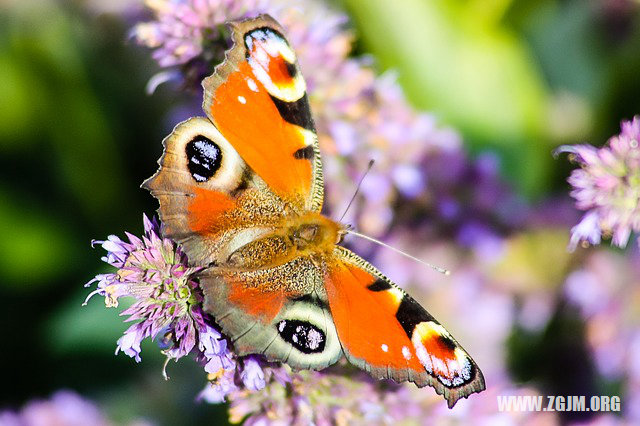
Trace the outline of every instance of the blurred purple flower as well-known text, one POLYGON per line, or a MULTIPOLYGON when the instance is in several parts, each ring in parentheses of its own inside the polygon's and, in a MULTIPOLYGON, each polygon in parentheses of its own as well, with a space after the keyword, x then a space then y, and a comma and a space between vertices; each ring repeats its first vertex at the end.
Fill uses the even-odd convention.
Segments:
POLYGON ((265 389, 268 399, 263 395, 249 393, 245 391, 231 395, 230 422, 238 422, 248 416, 245 425, 288 425, 292 424, 301 425, 313 424, 317 425, 352 424, 394 424, 412 418, 416 419, 421 412, 420 406, 404 386, 378 381, 357 372, 357 379, 344 375, 329 374, 310 371, 302 371, 292 376, 292 381, 283 386, 276 381, 265 389))
POLYGON ((220 403, 226 401, 228 395, 238 390, 235 378, 235 371, 222 369, 215 373, 207 375, 208 382, 203 390, 199 394, 197 398, 199 400, 203 400, 209 403, 220 403))
POLYGON ((60 390, 55 393, 47 400, 33 400, 29 402, 19 411, 0 411, 0 425, 5 426, 44 426, 48 425, 65 426, 82 426, 86 425, 105 426, 113 424, 103 414, 100 409, 91 402, 72 391, 66 390, 60 390))
POLYGON ((529 424, 558 424, 554 413, 518 412, 497 413, 497 395, 537 395, 536 391, 529 388, 516 388, 503 381, 493 382, 492 386, 474 399, 460 401, 455 411, 448 410, 438 396, 412 386, 400 385, 391 382, 374 380, 357 372, 354 377, 342 374, 322 373, 311 371, 302 371, 293 375, 293 381, 284 387, 277 384, 267 385, 262 395, 245 391, 231 394, 230 421, 235 424, 244 421, 244 425, 316 425, 320 426, 341 425, 394 425, 401 424, 414 425, 434 423, 445 425, 468 424, 497 424, 506 425, 529 424))
POLYGON ((640 149, 637 144, 640 139, 640 116, 636 116, 632 121, 621 123, 621 134, 611 137, 604 147, 598 148, 588 145, 561 146, 557 151, 571 153, 570 158, 582 167, 572 172, 568 180, 573 188, 570 194, 576 201, 576 206, 586 212, 579 224, 572 228, 569 249, 574 250, 580 242, 596 245, 600 243, 602 235, 611 235, 613 244, 619 247, 625 247, 631 234, 640 230, 640 149))
POLYGON ((133 31, 133 36, 141 43, 155 49, 152 56, 163 67, 185 64, 203 53, 210 54, 203 49, 211 42, 215 42, 217 37, 216 26, 222 23, 230 16, 243 17, 250 13, 264 9, 265 0, 192 0, 186 1, 164 0, 147 1, 148 6, 156 12, 156 21, 138 24, 133 31))
POLYGON ((569 275, 564 286, 564 294, 567 300, 578 308, 585 321, 586 340, 593 353, 593 358, 598 371, 609 380, 621 380, 627 396, 622 405, 625 420, 632 424, 637 424, 640 419, 640 411, 637 404, 640 400, 640 311, 638 311, 638 300, 640 300, 640 274, 636 266, 638 259, 637 254, 630 259, 614 252, 602 250, 597 250, 590 253, 581 267, 569 275))
POLYGON ((630 364, 629 369, 628 392, 628 399, 626 402, 626 417, 632 422, 636 424, 640 423, 640 331, 636 330, 635 334, 630 340, 628 352, 628 357, 630 364))
POLYGON ((626 263, 624 258, 615 253, 599 250, 593 252, 586 258, 581 267, 569 274, 564 285, 564 296, 572 305, 576 306, 586 322, 587 342, 593 347, 596 364, 603 373, 610 377, 617 377, 622 373, 621 366, 616 360, 620 361, 622 357, 617 355, 611 356, 611 348, 615 349, 619 346, 615 341, 628 338, 629 327, 637 327, 640 318, 635 313, 634 303, 640 292, 632 266, 626 263))
POLYGON ((355 185, 371 160, 376 161, 372 169, 363 182, 359 199, 352 207, 345 220, 356 225, 361 232, 376 236, 383 235, 389 228, 397 212, 391 207, 400 200, 422 200, 427 197, 431 174, 424 161, 430 156, 447 153, 461 155, 461 143, 457 134, 449 130, 439 129, 433 116, 429 114, 416 112, 407 102, 394 74, 388 73, 377 78, 363 58, 346 59, 337 76, 318 89, 318 95, 324 102, 317 102, 313 105, 319 132, 326 170, 327 204, 331 212, 338 217, 354 193, 355 185), (332 96, 322 95, 324 91, 332 96))
POLYGON ((228 396, 236 395, 243 392, 249 394, 255 391, 262 391, 268 383, 273 385, 282 387, 291 382, 291 374, 289 369, 278 364, 264 362, 260 357, 254 356, 247 356, 237 364, 243 364, 234 371, 221 369, 216 373, 208 375, 208 383, 198 396, 198 400, 203 400, 209 403, 219 403, 225 401, 228 396))

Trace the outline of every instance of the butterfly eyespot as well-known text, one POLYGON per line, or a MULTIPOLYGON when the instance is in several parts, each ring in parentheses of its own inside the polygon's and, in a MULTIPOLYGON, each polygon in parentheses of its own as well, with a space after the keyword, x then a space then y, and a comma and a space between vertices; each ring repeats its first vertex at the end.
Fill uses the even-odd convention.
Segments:
POLYGON ((299 112, 308 113, 308 101, 305 96, 306 86, 296 64, 296 56, 284 37, 278 31, 268 27, 262 27, 249 31, 244 35, 245 57, 252 70, 253 74, 271 96, 281 114, 283 109, 288 110, 292 108, 299 112), (297 101, 301 101, 301 105, 297 105, 297 101), (299 108, 307 108, 302 110, 299 108))
POLYGON ((185 145, 185 150, 187 161, 187 166, 194 180, 201 183, 205 182, 215 175, 221 165, 222 157, 220 147, 209 139, 202 135, 198 135, 185 145))
POLYGON ((282 320, 277 325, 278 332, 283 339, 300 351, 306 354, 317 353, 324 351, 326 340, 325 334, 318 328, 308 322, 297 320, 282 320))

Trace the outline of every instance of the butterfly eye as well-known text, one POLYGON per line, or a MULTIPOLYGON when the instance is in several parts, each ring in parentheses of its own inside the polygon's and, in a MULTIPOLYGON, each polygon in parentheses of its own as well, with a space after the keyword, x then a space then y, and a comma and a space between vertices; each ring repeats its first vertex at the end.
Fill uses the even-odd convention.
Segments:
POLYGON ((280 335, 284 340, 292 345, 301 352, 308 354, 321 352, 324 350, 326 338, 324 333, 318 328, 308 322, 297 320, 282 320, 277 324, 277 328, 280 335))
POLYGON ((221 164, 222 157, 220 147, 203 135, 198 135, 185 145, 185 150, 188 162, 187 166, 193 178, 198 182, 205 182, 215 175, 221 164))

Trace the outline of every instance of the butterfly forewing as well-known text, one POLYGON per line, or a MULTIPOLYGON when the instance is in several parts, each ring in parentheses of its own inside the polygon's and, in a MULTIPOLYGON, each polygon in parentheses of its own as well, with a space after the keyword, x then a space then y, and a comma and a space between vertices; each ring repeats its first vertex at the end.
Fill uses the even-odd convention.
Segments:
POLYGON ((326 289, 333 319, 343 348, 348 360, 378 378, 389 378, 398 382, 411 381, 420 386, 431 385, 447 399, 451 408, 459 398, 484 390, 485 386, 482 374, 473 360, 452 336, 420 305, 370 264, 343 247, 336 247, 335 258, 328 266, 326 289))
POLYGON ((231 23, 235 45, 227 54, 225 62, 218 66, 214 74, 203 81, 204 93, 203 109, 215 125, 227 138, 246 162, 267 184, 279 196, 308 210, 320 211, 323 199, 322 167, 315 128, 313 122, 306 93, 306 86, 293 51, 276 21, 266 15, 256 19, 231 23))

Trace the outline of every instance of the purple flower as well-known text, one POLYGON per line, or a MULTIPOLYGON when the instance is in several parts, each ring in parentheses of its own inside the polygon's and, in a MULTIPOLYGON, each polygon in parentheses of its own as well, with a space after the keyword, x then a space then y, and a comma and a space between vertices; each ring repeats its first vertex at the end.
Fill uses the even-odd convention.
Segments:
POLYGON ((225 370, 221 369, 218 373, 208 375, 208 382, 204 389, 199 394, 197 400, 203 400, 209 403, 217 403, 224 402, 229 394, 239 391, 234 378, 235 372, 231 370, 225 370))
POLYGON ((235 367, 235 362, 230 353, 227 342, 218 330, 205 322, 204 325, 199 331, 199 342, 198 349, 202 354, 206 362, 204 368, 207 373, 213 374, 223 370, 231 370, 235 367))
POLYGON ((118 343, 116 354, 121 350, 126 354, 140 362, 140 341, 150 336, 153 340, 162 330, 165 339, 171 340, 172 344, 165 352, 169 357, 177 359, 189 353, 196 344, 197 332, 206 327, 199 305, 202 298, 196 283, 189 276, 200 269, 188 266, 186 255, 171 240, 160 238, 160 228, 156 220, 151 221, 144 215, 145 236, 141 239, 127 233, 128 243, 113 235, 106 240, 97 242, 108 252, 102 260, 119 269, 115 273, 99 275, 87 284, 98 281, 98 289, 91 293, 87 299, 96 294, 104 295, 106 306, 118 306, 118 298, 125 296, 135 297, 134 303, 121 314, 130 316, 126 321, 140 321, 130 326, 118 343))
POLYGON ((264 388, 266 383, 265 380, 265 375, 263 370, 259 359, 255 357, 249 356, 244 359, 244 367, 240 375, 242 381, 246 388, 250 390, 260 390, 264 388))
POLYGON ((215 30, 216 26, 222 23, 230 16, 240 18, 264 9, 265 0, 245 0, 241 1, 229 0, 192 0, 186 1, 164 0, 159 0, 147 3, 156 13, 157 21, 138 24, 133 31, 133 35, 140 43, 155 49, 153 55, 160 65, 164 67, 187 63, 203 53, 203 49, 210 42, 214 42, 217 35, 215 30))
POLYGON ((140 362, 141 342, 146 338, 154 339, 159 335, 163 336, 160 343, 166 348, 162 352, 170 359, 177 360, 192 353, 216 383, 219 396, 213 399, 222 400, 229 391, 237 388, 233 377, 239 376, 238 385, 254 390, 259 390, 265 386, 264 364, 256 358, 250 357, 238 362, 226 339, 202 310, 203 297, 197 282, 191 276, 202 268, 189 266, 187 257, 173 241, 161 237, 160 227, 156 220, 151 221, 144 215, 145 234, 142 239, 126 232, 128 242, 114 236, 109 236, 106 241, 97 241, 108 253, 102 260, 119 269, 113 273, 99 275, 88 283, 98 282, 98 287, 87 299, 96 294, 104 296, 107 307, 117 307, 119 297, 134 297, 134 303, 120 315, 129 315, 127 321, 138 321, 127 329, 117 343, 116 354, 121 351, 140 362), (231 384, 225 386, 225 379, 231 384))
POLYGON ((117 342, 116 354, 121 350, 130 357, 135 358, 136 362, 140 362, 141 360, 140 354, 141 350, 140 346, 141 342, 148 334, 144 327, 144 323, 139 323, 130 327, 125 333, 117 342))
POLYGON ((622 409, 624 420, 629 424, 637 424, 640 420, 640 411, 638 403, 640 399, 640 321, 637 302, 640 298, 640 277, 637 266, 638 258, 637 253, 628 258, 619 253, 606 250, 594 250, 589 253, 580 268, 571 273, 564 284, 564 295, 571 304, 577 307, 585 322, 586 341, 592 352, 592 356, 598 372, 608 379, 620 382, 624 392, 622 409))
MULTIPOLYGON (((334 78, 317 87, 318 95, 311 93, 312 97, 321 101, 313 104, 322 152, 328 153, 324 157, 326 175, 332 177, 325 182, 327 189, 327 204, 331 212, 338 218, 352 196, 357 182, 371 160, 376 161, 371 171, 363 181, 358 202, 354 203, 345 221, 355 224, 360 231, 373 236, 383 235, 389 228, 396 212, 391 208, 398 200, 425 200, 429 186, 430 171, 425 164, 427 158, 438 153, 460 153, 461 145, 459 137, 452 131, 439 129, 433 116, 429 114, 416 112, 408 103, 393 74, 389 73, 377 78, 363 58, 349 59, 345 57, 343 66, 337 70, 334 78)), ((317 64, 315 69, 322 69, 321 64, 317 64)))
POLYGON ((576 207, 586 212, 579 224, 573 228, 569 248, 573 251, 579 243, 598 245, 602 235, 612 236, 612 244, 625 248, 632 232, 640 231, 640 149, 637 144, 640 139, 640 116, 636 116, 631 122, 622 122, 620 134, 611 138, 604 147, 598 148, 588 145, 561 146, 557 152, 570 152, 570 158, 582 167, 572 172, 568 180, 573 188, 570 194, 576 201, 576 207))
POLYGON ((574 251, 580 241, 594 245, 598 245, 601 241, 602 230, 599 223, 599 214, 595 211, 591 211, 584 215, 578 224, 571 228, 571 237, 569 245, 571 251, 574 251))
POLYGON ((208 374, 208 383, 198 396, 198 400, 203 400, 210 403, 217 403, 225 401, 229 395, 250 394, 254 392, 264 390, 268 383, 284 388, 291 380, 291 374, 288 368, 272 363, 267 363, 258 356, 249 355, 236 363, 236 369, 221 369, 214 373, 208 374))

